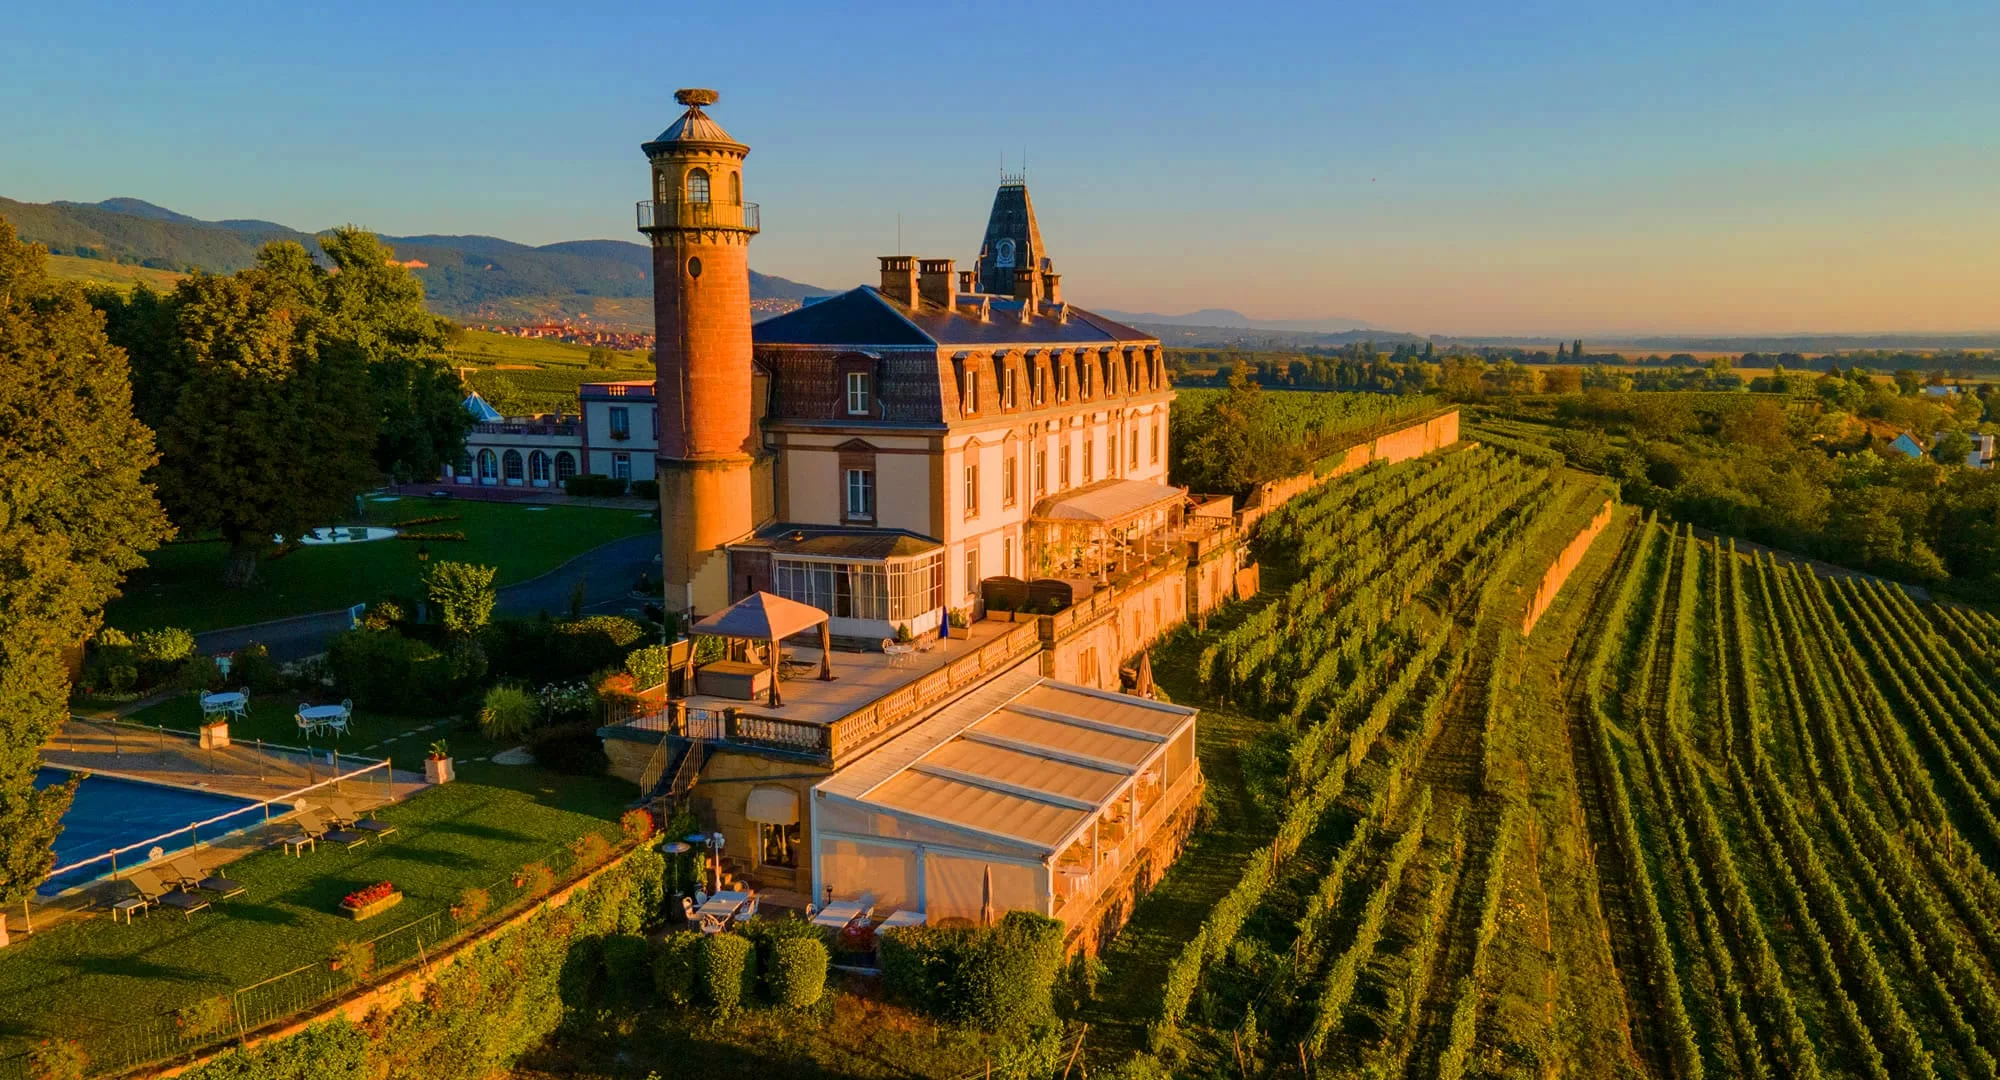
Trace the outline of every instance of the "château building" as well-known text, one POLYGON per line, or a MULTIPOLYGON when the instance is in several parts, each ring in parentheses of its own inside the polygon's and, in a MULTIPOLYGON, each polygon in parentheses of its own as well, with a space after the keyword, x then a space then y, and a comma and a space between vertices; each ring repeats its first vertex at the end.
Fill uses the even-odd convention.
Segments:
MULTIPOLYGON (((736 634, 725 658, 698 666, 690 641, 677 642, 670 682, 600 731, 614 771, 694 811, 720 840, 723 865, 770 896, 814 904, 869 896, 878 909, 934 921, 1024 907, 1064 919, 1081 948, 1121 922, 1135 894, 1171 863, 1200 799, 1194 711, 1117 691, 1150 685, 1142 650, 1165 631, 1221 602, 1236 586, 1239 554, 1231 521, 1167 483, 1170 386, 1157 339, 1068 303, 1021 176, 1003 177, 972 268, 944 259, 882 256, 879 281, 753 325, 749 314, 747 249, 762 227, 758 205, 745 200, 744 145, 706 113, 713 91, 681 91, 682 116, 645 146, 650 192, 636 216, 654 251, 657 378, 646 397, 626 383, 624 401, 647 404, 661 506, 666 606, 712 629, 762 622, 777 639, 814 625, 763 656, 736 634)), ((593 456, 601 443, 591 398, 583 426, 593 456)))

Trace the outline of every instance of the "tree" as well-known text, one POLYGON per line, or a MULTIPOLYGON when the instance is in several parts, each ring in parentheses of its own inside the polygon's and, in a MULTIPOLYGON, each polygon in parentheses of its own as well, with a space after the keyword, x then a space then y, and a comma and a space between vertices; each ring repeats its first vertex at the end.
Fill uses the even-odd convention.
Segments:
POLYGON ((286 273, 318 311, 322 347, 352 350, 369 372, 372 404, 378 423, 374 459, 379 470, 402 478, 431 477, 460 454, 473 420, 462 404, 463 393, 456 375, 442 357, 455 326, 427 310, 422 281, 393 259, 394 252, 369 233, 348 225, 319 236, 320 245, 333 265, 331 272, 318 266, 296 244, 271 256, 272 269, 282 259, 286 273))
POLYGON ((437 605, 440 620, 450 635, 467 638, 488 624, 497 599, 495 584, 497 568, 451 561, 434 563, 425 579, 426 590, 431 602, 437 605))
POLYGON ((368 376, 354 349, 323 348, 305 251, 296 244, 272 244, 260 254, 258 266, 231 276, 199 275, 183 280, 164 302, 141 290, 126 302, 99 293, 96 298, 132 355, 139 410, 156 429, 161 460, 154 474, 161 500, 178 526, 189 533, 218 533, 231 549, 224 583, 238 587, 254 581, 258 563, 279 536, 294 537, 340 517, 375 476, 371 455, 378 427, 371 412, 368 376))
POLYGON ((52 845, 73 791, 73 783, 34 789, 40 746, 62 726, 70 687, 61 651, 88 638, 100 624, 102 605, 116 594, 125 573, 143 564, 141 553, 158 546, 172 531, 142 474, 155 460, 152 435, 134 418, 127 357, 106 338, 103 322, 79 289, 47 280, 44 248, 19 242, 11 224, 0 218, 0 613, 0 782, 0 904, 19 900, 53 867, 52 845))
POLYGON ((1932 458, 1943 465, 1965 465, 1974 448, 1972 439, 1963 431, 1951 430, 1940 433, 1937 437, 1931 451, 1932 458))

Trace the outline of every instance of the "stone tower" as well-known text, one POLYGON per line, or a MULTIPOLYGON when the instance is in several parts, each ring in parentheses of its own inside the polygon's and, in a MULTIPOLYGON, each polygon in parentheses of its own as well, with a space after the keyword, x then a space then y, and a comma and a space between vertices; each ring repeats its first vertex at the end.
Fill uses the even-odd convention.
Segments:
POLYGON ((719 99, 712 89, 682 89, 674 95, 687 111, 643 150, 651 165, 652 199, 638 203, 638 229, 651 238, 655 288, 658 451, 666 606, 703 615, 727 606, 726 545, 747 536, 754 527, 752 473, 756 447, 752 421, 752 347, 747 248, 759 227, 757 206, 742 199, 741 165, 750 148, 734 140, 702 110, 719 99))
POLYGON ((992 206, 976 265, 976 287, 979 292, 1006 295, 1015 293, 1018 271, 1042 272, 1046 258, 1034 210, 1028 192, 1024 173, 1003 175, 992 206))

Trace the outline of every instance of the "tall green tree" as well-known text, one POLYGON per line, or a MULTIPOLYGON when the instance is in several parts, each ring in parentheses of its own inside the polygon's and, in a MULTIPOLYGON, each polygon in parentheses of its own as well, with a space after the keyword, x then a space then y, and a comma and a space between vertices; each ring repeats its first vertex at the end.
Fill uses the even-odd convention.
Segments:
POLYGON ((260 251, 256 267, 227 277, 195 276, 164 297, 142 290, 128 297, 99 293, 112 337, 132 353, 138 410, 160 436, 159 490, 176 522, 190 531, 218 532, 231 546, 226 582, 247 585, 276 535, 291 536, 343 518, 356 495, 384 472, 405 477, 431 476, 460 453, 471 424, 456 377, 441 357, 453 327, 424 308, 422 284, 372 234, 344 227, 320 238, 330 268, 296 243, 272 243, 260 251))
POLYGON ((462 638, 475 634, 489 623, 497 600, 497 567, 443 560, 433 565, 425 578, 425 587, 431 602, 437 606, 439 620, 450 634, 462 638))
POLYGON ((99 294, 113 328, 131 349, 141 413, 157 431, 161 460, 154 474, 161 498, 178 527, 192 533, 218 533, 231 549, 224 582, 241 587, 255 580, 258 562, 280 536, 294 536, 339 518, 375 474, 372 454, 379 426, 369 406, 370 384, 360 356, 350 348, 320 348, 319 322, 309 279, 296 276, 301 247, 285 244, 267 247, 257 267, 229 276, 197 275, 185 280, 164 300, 141 293, 122 303, 99 294))
POLYGON ((156 460, 151 433, 134 418, 126 355, 106 338, 101 317, 76 287, 55 285, 46 278, 44 248, 19 242, 11 224, 0 218, 0 821, 0 903, 17 900, 39 883, 53 865, 52 846, 74 785, 34 789, 40 746, 58 730, 66 715, 69 682, 62 651, 83 642, 100 625, 102 604, 116 595, 124 574, 143 564, 141 553, 159 545, 172 531, 142 474, 156 460))

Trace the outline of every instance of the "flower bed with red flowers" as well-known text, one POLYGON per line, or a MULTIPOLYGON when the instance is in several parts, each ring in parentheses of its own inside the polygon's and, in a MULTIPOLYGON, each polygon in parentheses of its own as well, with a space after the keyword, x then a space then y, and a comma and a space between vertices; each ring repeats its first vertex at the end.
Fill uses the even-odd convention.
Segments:
POLYGON ((341 902, 341 909, 357 921, 373 916, 399 903, 403 896, 390 881, 382 881, 347 895, 341 902))

